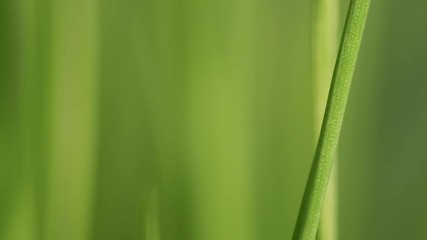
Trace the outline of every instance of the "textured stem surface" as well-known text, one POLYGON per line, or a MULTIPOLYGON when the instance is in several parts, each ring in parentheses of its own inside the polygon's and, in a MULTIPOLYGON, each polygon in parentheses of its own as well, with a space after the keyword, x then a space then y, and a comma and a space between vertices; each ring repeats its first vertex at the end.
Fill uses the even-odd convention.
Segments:
POLYGON ((294 233, 293 239, 301 239, 308 240, 315 239, 319 223, 328 184, 329 177, 332 169, 346 106, 352 79, 357 60, 363 33, 368 12, 370 0, 351 0, 346 22, 337 60, 335 67, 321 131, 314 159, 312 165, 294 233))

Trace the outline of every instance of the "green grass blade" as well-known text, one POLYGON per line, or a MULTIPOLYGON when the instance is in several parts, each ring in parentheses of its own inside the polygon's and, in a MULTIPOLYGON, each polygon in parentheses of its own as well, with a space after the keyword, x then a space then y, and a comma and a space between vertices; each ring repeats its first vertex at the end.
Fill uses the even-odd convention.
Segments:
POLYGON ((320 136, 303 199, 300 209, 296 226, 294 232, 293 239, 301 239, 308 240, 315 239, 319 223, 333 162, 336 152, 340 133, 352 79, 356 64, 364 29, 369 7, 370 0, 351 0, 346 22, 337 60, 335 67, 320 136))

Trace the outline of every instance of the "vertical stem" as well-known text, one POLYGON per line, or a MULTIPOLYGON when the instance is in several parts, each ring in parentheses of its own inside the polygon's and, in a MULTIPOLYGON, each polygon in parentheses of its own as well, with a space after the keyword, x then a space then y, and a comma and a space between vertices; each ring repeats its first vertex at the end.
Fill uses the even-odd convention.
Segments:
MULTIPOLYGON (((315 140, 318 139, 327 100, 327 96, 332 74, 333 74, 334 63, 338 46, 338 0, 312 0, 311 13, 311 34, 312 72, 312 76, 314 91, 314 120, 315 140)), ((338 168, 336 164, 333 168, 330 181, 327 192, 318 233, 317 234, 317 239, 334 240, 337 236, 337 196, 337 176, 338 168)))
POLYGON ((97 34, 97 0, 58 0, 53 2, 52 9, 52 83, 50 128, 50 148, 47 208, 47 240, 54 240, 58 239, 67 240, 77 239, 84 240, 89 239, 91 202, 92 201, 93 173, 96 154, 96 110, 97 68, 96 64, 97 34))
POLYGON ((307 183, 297 222, 294 233, 293 239, 313 240, 316 236, 328 184, 335 157, 345 111, 350 89, 364 30, 369 8, 370 0, 352 0, 350 4, 343 35, 333 75, 319 140, 307 183))

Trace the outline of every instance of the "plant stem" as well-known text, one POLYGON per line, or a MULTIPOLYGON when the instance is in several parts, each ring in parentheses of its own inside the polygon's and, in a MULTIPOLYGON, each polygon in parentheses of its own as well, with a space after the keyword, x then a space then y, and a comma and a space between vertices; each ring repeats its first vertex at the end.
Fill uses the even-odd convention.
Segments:
POLYGON ((293 237, 295 239, 313 240, 316 236, 330 175, 332 168, 343 120, 351 83, 357 60, 363 33, 368 12, 370 0, 351 0, 348 12, 347 18, 335 67, 320 135, 314 159, 312 165, 305 191, 293 237))
MULTIPOLYGON (((314 91, 314 120, 315 140, 318 139, 327 100, 328 90, 333 72, 335 58, 338 46, 338 0, 313 0, 311 8, 311 32, 312 76, 314 91)), ((337 195, 337 164, 334 165, 327 190, 324 207, 321 217, 319 228, 317 235, 317 240, 335 240, 337 235, 337 202, 338 204, 337 195)))

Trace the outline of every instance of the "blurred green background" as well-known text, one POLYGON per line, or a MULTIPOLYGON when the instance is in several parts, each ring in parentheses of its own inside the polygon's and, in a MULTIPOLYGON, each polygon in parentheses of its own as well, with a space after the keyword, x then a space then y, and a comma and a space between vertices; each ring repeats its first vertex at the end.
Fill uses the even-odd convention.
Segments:
MULTIPOLYGON (((313 103, 310 75, 310 1, 264 0, 1 0, 0 5, 0 239, 11 240, 141 239, 156 240, 223 240, 290 239, 292 234, 314 150, 313 103)), ((427 18, 425 1, 373 0, 347 110, 339 148, 339 239, 427 239, 427 77, 427 18)), ((341 1, 341 30, 349 1, 341 1)))

